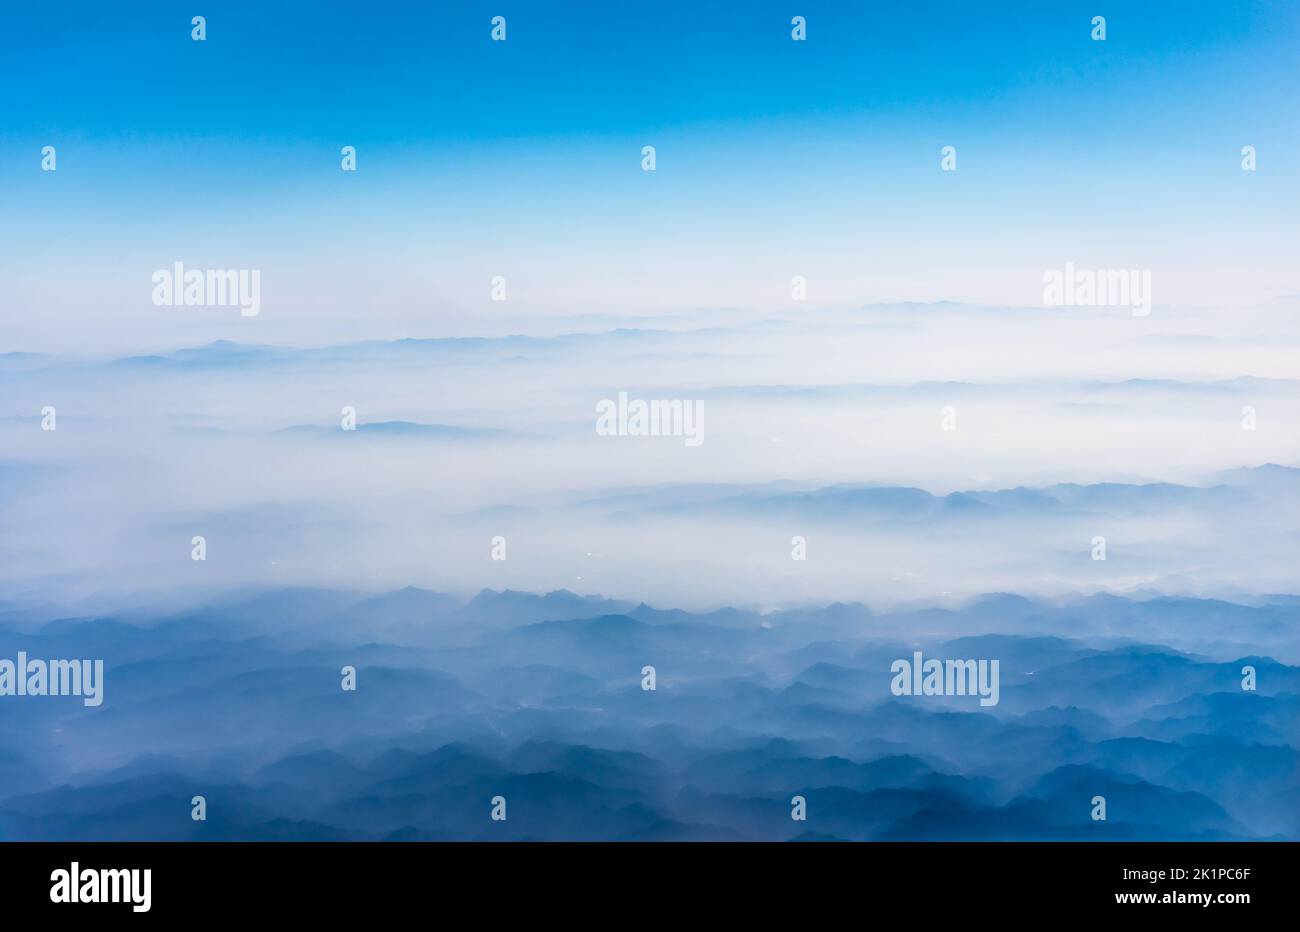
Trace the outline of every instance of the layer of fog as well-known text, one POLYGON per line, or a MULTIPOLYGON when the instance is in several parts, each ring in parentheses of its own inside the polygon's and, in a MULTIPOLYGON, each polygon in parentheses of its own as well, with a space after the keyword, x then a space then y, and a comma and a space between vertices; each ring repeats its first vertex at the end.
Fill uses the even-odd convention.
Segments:
POLYGON ((442 341, 406 341, 299 350, 221 344, 163 356, 113 359, 0 356, 0 558, 0 595, 11 599, 62 600, 238 585, 328 585, 380 589, 415 584, 466 595, 484 587, 601 592, 690 606, 730 603, 763 607, 837 598, 886 603, 1004 590, 1042 594, 1143 588, 1208 595, 1296 591, 1298 484, 1263 470, 1239 496, 1167 499, 1157 487, 1102 506, 891 516, 793 501, 775 510, 763 502, 776 488, 902 486, 942 494, 1074 483, 1176 483, 1211 488, 1235 467, 1300 463, 1297 328, 1279 312, 1133 315, 1120 311, 1027 311, 936 305, 768 316, 704 315, 688 327, 442 341), (598 437, 595 404, 618 394, 702 402, 702 445, 688 447, 681 437, 598 437), (206 537, 208 560, 191 561, 191 538, 206 537), (355 407, 360 431, 339 429, 345 406, 355 407), (791 560, 794 536, 808 540, 807 561, 791 560), (46 405, 57 408, 58 430, 40 429, 46 405), (506 538, 507 560, 491 560, 492 537, 506 538), (1097 536, 1107 538, 1107 560, 1092 559, 1097 536))

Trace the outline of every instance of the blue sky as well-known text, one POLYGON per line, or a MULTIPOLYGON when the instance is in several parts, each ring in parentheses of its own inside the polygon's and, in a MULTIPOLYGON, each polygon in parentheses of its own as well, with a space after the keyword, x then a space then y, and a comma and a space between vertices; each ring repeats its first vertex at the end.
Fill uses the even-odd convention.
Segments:
POLYGON ((1294 114, 1295 103, 1269 85, 1296 80, 1296 10, 1291 3, 1128 2, 971 4, 957 2, 807 3, 777 3, 416 3, 234 3, 166 9, 152 3, 31 5, 6 11, 6 106, 8 135, 77 132, 96 140, 229 138, 276 143, 292 140, 332 142, 341 136, 368 144, 463 143, 658 131, 691 124, 793 118, 819 122, 841 117, 928 119, 956 128, 974 125, 1013 101, 1022 118, 1047 120, 1047 136, 1070 131, 1062 109, 1092 104, 1149 114, 1173 105, 1171 117, 1184 126, 1219 117, 1227 125, 1294 114), (190 12, 208 15, 209 39, 199 46, 188 39, 190 12), (509 17, 509 42, 488 42, 488 20, 497 13, 509 17), (809 19, 809 42, 791 43, 788 22, 793 11, 809 19), (1091 15, 1109 14, 1106 43, 1087 42, 1091 15))
POLYGON ((8 6, 0 17, 0 173, 15 220, 2 240, 18 271, 15 300, 53 325, 15 327, 16 349, 64 338, 68 323, 122 320, 121 332, 145 339, 155 331, 139 301, 139 276, 170 262, 263 268, 278 320, 389 321, 392 327, 469 326, 493 273, 514 276, 513 310, 521 315, 606 310, 614 313, 767 306, 786 292, 790 274, 808 275, 815 299, 838 305, 893 299, 1029 302, 1042 269, 1073 262, 1161 269, 1166 300, 1258 301, 1300 289, 1289 277, 1298 186, 1288 165, 1298 137, 1297 7, 1291 3, 522 3, 256 3, 161 7, 150 3, 8 6), (360 172, 346 176, 338 167, 340 146, 358 147, 360 172), (1241 173, 1239 149, 1249 143, 1260 151, 1260 172, 1241 173), (38 172, 40 146, 58 146, 59 172, 38 172), (506 43, 489 41, 489 20, 500 13, 510 24, 506 43), (958 172, 937 171, 941 146, 958 147, 958 172), (639 171, 640 146, 658 146, 658 172, 639 171), (191 42, 189 17, 207 15, 208 41, 191 42), (789 40, 793 14, 808 17, 808 42, 789 40), (1089 39, 1091 17, 1107 16, 1107 41, 1089 39))

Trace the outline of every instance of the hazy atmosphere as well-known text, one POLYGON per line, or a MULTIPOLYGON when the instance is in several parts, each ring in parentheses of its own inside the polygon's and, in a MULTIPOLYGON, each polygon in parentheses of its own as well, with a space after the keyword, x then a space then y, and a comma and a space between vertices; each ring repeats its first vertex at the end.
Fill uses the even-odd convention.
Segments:
POLYGON ((1291 163, 1300 141, 1300 14, 1291 2, 1120 4, 1103 12, 1072 2, 935 2, 869 4, 437 5, 404 2, 365 16, 350 3, 230 2, 199 16, 146 3, 29 5, 0 12, 0 265, 7 287, 0 313, 0 839, 1201 840, 1300 839, 1300 184, 1291 163))
POLYGON ((152 356, 10 355, 0 361, 8 417, 0 426, 8 457, 4 465, 3 581, 12 598, 84 607, 246 586, 319 586, 378 591, 412 584, 468 596, 483 588, 568 589, 693 608, 789 606, 814 599, 897 603, 1003 590, 1046 595, 1144 591, 1231 597, 1297 591, 1297 519, 1300 515, 1300 391, 1295 303, 1280 303, 1233 316, 1166 311, 1141 319, 1126 312, 913 305, 700 320, 544 335, 375 342, 298 349, 222 342, 152 356), (699 406, 695 437, 600 435, 596 406, 621 394, 633 399, 677 399, 699 406), (807 560, 791 561, 792 537, 807 539, 807 560), (190 559, 194 536, 206 539, 206 561, 190 559), (46 405, 56 410, 57 430, 40 430, 46 405), (1092 558, 1096 535, 1108 542, 1105 561, 1092 558), (504 538, 507 560, 491 558, 495 537, 504 538))

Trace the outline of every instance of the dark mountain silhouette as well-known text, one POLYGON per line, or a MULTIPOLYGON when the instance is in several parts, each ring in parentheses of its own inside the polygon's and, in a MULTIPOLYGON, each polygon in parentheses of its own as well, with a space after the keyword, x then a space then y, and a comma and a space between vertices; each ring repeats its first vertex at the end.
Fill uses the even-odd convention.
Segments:
POLYGON ((102 657, 105 665, 105 702, 91 709, 74 697, 8 697, 0 723, 0 839, 443 839, 520 840, 1227 839, 1300 837, 1300 671, 1263 651, 1230 652, 1221 636, 1293 638, 1300 627, 1300 601, 1278 596, 1247 605, 1211 600, 1098 596, 1053 603, 998 592, 955 607, 879 612, 852 603, 761 613, 737 608, 693 613, 576 594, 486 590, 469 600, 411 587, 380 595, 322 590, 243 591, 182 612, 42 620, 16 608, 0 622, 0 657, 102 657), (998 659, 1001 700, 986 708, 972 695, 895 696, 890 666, 919 650, 928 658, 998 659), (1172 648, 1156 635, 1171 631, 1198 650, 1172 648), (195 795, 206 798, 207 820, 190 818, 195 795), (344 666, 356 668, 356 691, 341 689, 344 666), (1096 796, 1107 801, 1106 821, 1091 818, 1096 796), (1244 666, 1255 668, 1255 690, 1243 689, 1244 666), (505 800, 506 819, 491 818, 496 798, 505 800), (655 667, 655 689, 641 687, 648 666, 655 667), (798 796, 806 819, 793 819, 798 796))

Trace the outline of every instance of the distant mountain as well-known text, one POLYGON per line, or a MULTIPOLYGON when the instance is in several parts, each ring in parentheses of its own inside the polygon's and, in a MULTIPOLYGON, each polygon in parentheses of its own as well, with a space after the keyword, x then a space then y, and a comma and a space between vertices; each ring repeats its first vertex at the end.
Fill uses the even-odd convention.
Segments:
POLYGON ((734 608, 689 612, 568 592, 482 591, 470 599, 412 587, 380 594, 314 589, 239 591, 182 611, 0 624, 0 658, 97 655, 105 661, 105 702, 91 709, 72 697, 0 697, 0 839, 940 840, 1300 838, 1300 669, 1257 651, 1220 660, 1135 638, 1140 632, 1173 631, 1183 638, 1211 638, 1226 624, 1243 636, 1295 637, 1300 604, 1282 597, 1250 605, 1184 598, 1099 596, 1055 602, 996 592, 958 605, 882 612, 842 603, 765 613, 734 608), (998 659, 1001 701, 984 708, 965 696, 895 696, 890 664, 916 650, 927 657, 998 659), (207 820, 189 818, 195 795, 206 797, 207 820), (1095 796, 1106 798, 1107 820, 1091 819, 1095 796), (1255 668, 1254 690, 1242 689, 1244 665, 1255 668), (343 668, 355 669, 355 690, 344 690, 343 668), (493 800, 505 800, 506 819, 492 819, 493 800))

